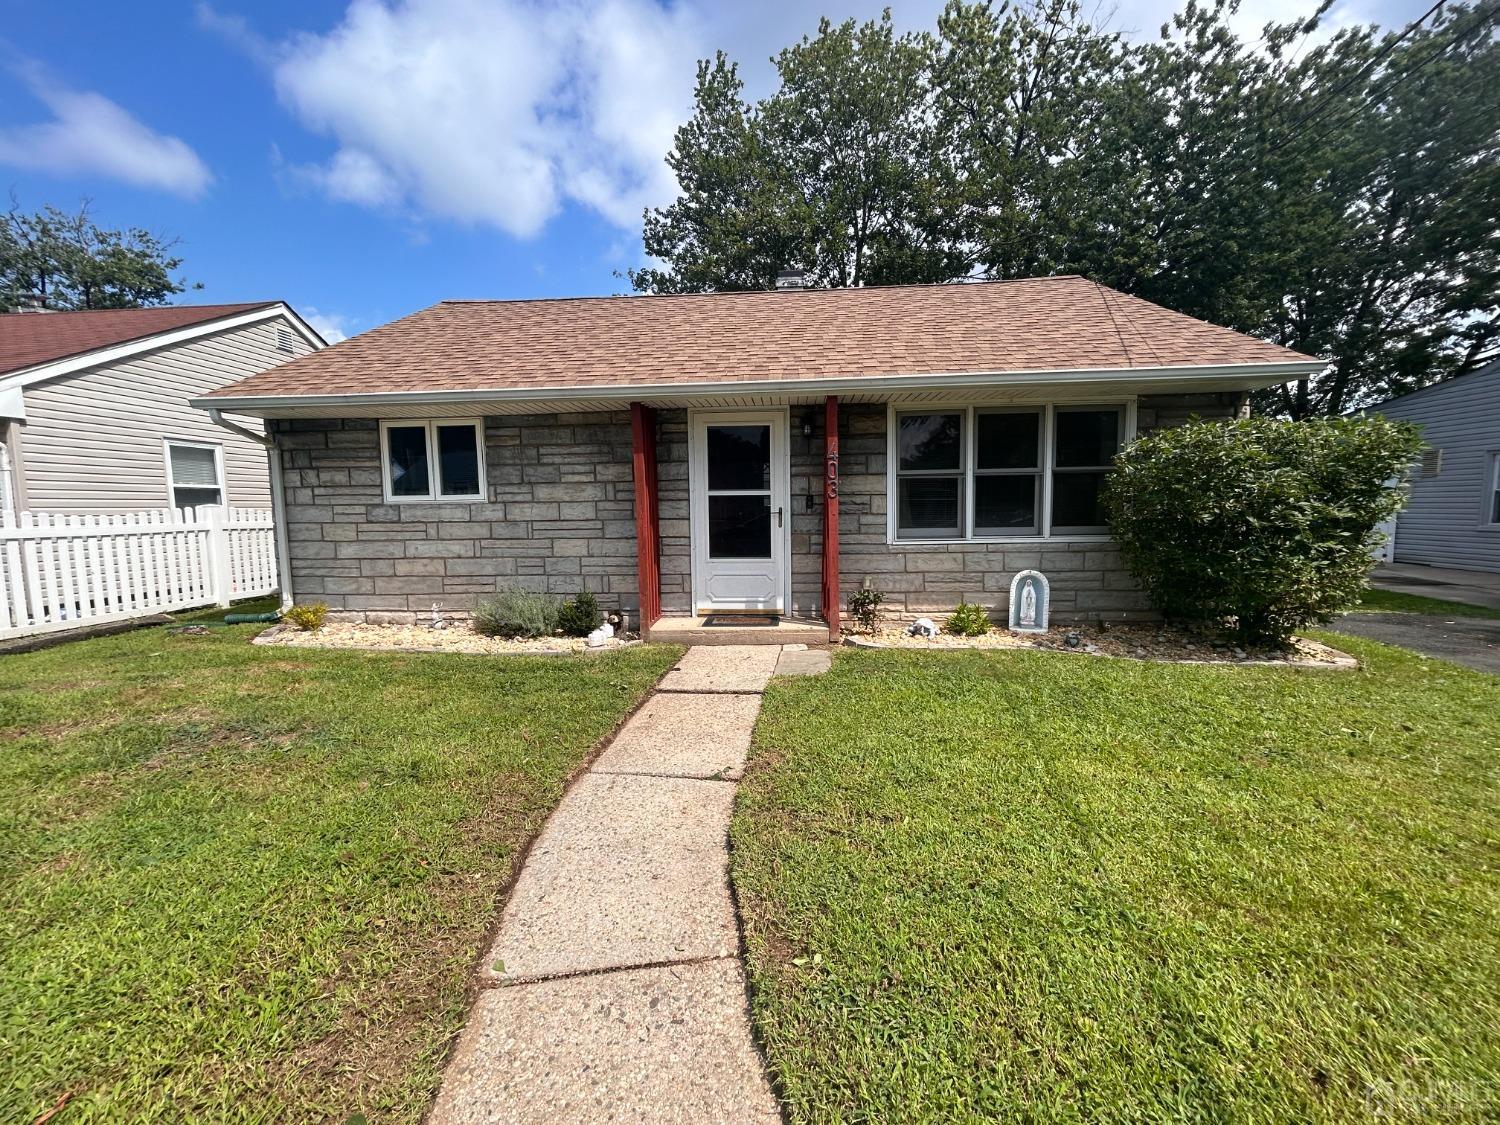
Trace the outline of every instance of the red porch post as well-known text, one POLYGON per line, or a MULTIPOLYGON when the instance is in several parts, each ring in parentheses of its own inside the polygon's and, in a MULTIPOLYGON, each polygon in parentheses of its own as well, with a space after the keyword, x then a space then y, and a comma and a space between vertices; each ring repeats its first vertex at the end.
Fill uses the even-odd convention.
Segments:
POLYGON ((838 472, 839 462, 838 403, 837 396, 827 396, 825 406, 825 487, 824 502, 822 599, 831 643, 838 643, 840 639, 839 530, 838 472))
POLYGON ((644 636, 660 617, 660 561, 659 502, 656 448, 656 411, 639 402, 630 405, 633 452, 632 461, 637 547, 637 565, 640 602, 640 632, 644 636))

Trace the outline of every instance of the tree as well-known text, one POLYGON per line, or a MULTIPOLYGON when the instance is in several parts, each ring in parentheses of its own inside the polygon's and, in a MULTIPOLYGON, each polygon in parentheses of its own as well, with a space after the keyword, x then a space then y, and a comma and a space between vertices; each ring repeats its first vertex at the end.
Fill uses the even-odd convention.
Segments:
POLYGON ((630 272, 638 290, 660 292, 770 288, 780 267, 801 267, 811 284, 840 286, 949 279, 966 264, 945 241, 947 225, 931 220, 942 209, 947 147, 930 125, 929 46, 927 36, 896 36, 888 10, 878 22, 820 23, 819 33, 781 52, 775 61, 781 82, 777 93, 752 107, 746 104, 736 68, 722 56, 699 65, 695 115, 678 132, 668 161, 683 191, 670 207, 646 211, 643 241, 647 253, 669 265, 630 272))
POLYGON ((1236 0, 1189 1, 1152 42, 1134 43, 1085 19, 1077 0, 1038 0, 1034 7, 951 0, 933 34, 896 36, 889 22, 831 25, 777 56, 780 90, 755 106, 746 105, 734 67, 722 57, 700 69, 697 114, 679 133, 670 160, 684 191, 675 204, 646 214, 645 249, 664 265, 630 275, 642 291, 768 288, 781 265, 802 266, 816 285, 851 285, 1079 273, 1146 299, 1329 359, 1322 375, 1260 395, 1261 408, 1298 418, 1344 411, 1476 367, 1500 338, 1500 49, 1494 30, 1500 0, 1446 6, 1430 20, 1397 33, 1356 26, 1307 51, 1326 6, 1247 43, 1229 28, 1236 0))
POLYGON ((177 242, 140 228, 108 230, 94 224, 86 201, 72 215, 49 205, 39 212, 25 215, 13 198, 9 211, 0 220, 0 311, 12 311, 36 300, 51 309, 123 308, 163 304, 189 286, 173 275, 183 260, 171 253, 177 242))

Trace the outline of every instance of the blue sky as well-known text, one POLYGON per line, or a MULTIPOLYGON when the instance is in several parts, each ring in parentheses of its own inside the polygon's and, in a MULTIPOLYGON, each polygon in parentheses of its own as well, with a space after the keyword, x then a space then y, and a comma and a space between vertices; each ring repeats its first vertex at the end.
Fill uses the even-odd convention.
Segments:
MULTIPOLYGON (((826 0, 821 7, 795 0, 566 0, 231 0, 131 3, 0 0, 0 182, 29 210, 50 203, 69 209, 87 197, 103 226, 137 225, 180 237, 186 276, 205 285, 182 301, 287 299, 332 335, 359 332, 446 297, 518 297, 613 293, 629 288, 614 272, 640 263, 640 208, 671 200, 673 183, 662 161, 676 124, 688 112, 695 61, 720 47, 741 62, 752 95, 770 89, 769 54, 815 28, 817 14, 868 18, 883 6, 882 0, 826 0)), ((1339 0, 1333 22, 1403 23, 1428 6, 1420 0, 1339 0)), ((1116 9, 1115 26, 1150 31, 1171 11, 1170 0, 1126 0, 1116 9)), ((1300 0, 1246 0, 1238 19, 1246 30, 1302 12, 1300 0)), ((902 27, 932 27, 942 0, 892 0, 902 27)))

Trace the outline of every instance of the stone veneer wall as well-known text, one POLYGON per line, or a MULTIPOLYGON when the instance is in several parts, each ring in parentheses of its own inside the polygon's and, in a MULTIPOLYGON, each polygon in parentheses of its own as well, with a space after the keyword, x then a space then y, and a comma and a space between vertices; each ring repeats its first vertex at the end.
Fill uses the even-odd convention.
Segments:
MULTIPOLYGON (((1111 542, 1096 540, 1061 540, 1011 544, 961 543, 937 544, 887 544, 887 408, 883 405, 845 405, 840 411, 840 586, 845 599, 868 579, 886 595, 884 611, 898 618, 952 610, 961 598, 984 606, 999 620, 1008 613, 1009 582, 1019 570, 1038 569, 1050 579, 1053 615, 1059 621, 1150 616, 1150 607, 1111 542)), ((1192 418, 1226 418, 1243 414, 1245 397, 1239 393, 1141 397, 1136 408, 1138 433, 1183 423, 1192 418)))
MULTIPOLYGON (((606 608, 638 610, 630 427, 627 413, 493 417, 485 421, 487 501, 386 504, 382 494, 377 422, 363 418, 270 422, 281 446, 294 593, 299 600, 321 600, 337 613, 411 616, 439 603, 448 611, 468 611, 477 599, 509 584, 560 595, 592 590, 606 608)), ((948 611, 963 597, 1004 615, 1010 578, 1020 569, 1041 569, 1052 581, 1053 611, 1059 620, 1139 615, 1148 607, 1109 542, 923 545, 886 543, 886 407, 846 404, 840 410, 841 586, 845 596, 869 578, 887 594, 886 609, 898 615, 948 611)), ((821 615, 823 410, 796 406, 790 412, 792 614, 810 618, 821 615), (814 420, 811 437, 801 435, 804 417, 814 420)), ((659 411, 658 438, 663 609, 668 615, 692 612, 687 411, 659 411)), ((1138 431, 1243 413, 1245 395, 1144 396, 1137 405, 1138 431)))
POLYGON ((335 613, 393 615, 395 620, 429 611, 435 601, 449 611, 464 611, 503 584, 562 595, 592 590, 606 609, 638 608, 629 415, 614 413, 493 417, 485 420, 485 458, 488 496, 484 502, 384 502, 376 421, 363 419, 290 420, 270 422, 281 446, 293 587, 297 600, 326 602, 335 613))

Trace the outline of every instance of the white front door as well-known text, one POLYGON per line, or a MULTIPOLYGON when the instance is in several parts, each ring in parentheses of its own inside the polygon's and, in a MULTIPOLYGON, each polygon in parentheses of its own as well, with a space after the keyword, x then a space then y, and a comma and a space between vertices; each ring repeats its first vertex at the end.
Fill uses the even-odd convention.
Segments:
POLYGON ((789 552, 789 461, 787 449, 787 417, 784 411, 693 414, 691 427, 692 447, 690 474, 694 601, 698 613, 732 610, 785 613, 787 604, 787 560, 789 552))

